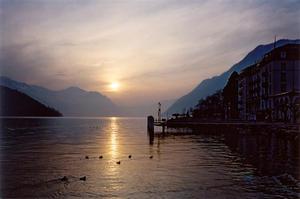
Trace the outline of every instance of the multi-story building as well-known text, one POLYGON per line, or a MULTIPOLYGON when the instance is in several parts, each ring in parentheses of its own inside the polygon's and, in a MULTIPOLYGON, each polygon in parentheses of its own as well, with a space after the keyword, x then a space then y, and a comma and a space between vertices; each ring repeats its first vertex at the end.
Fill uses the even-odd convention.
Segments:
POLYGON ((288 44, 274 49, 265 55, 261 61, 246 68, 239 74, 238 83, 238 107, 240 119, 249 120, 291 121, 295 122, 299 118, 300 94, 300 44, 288 44))
POLYGON ((238 104, 238 82, 239 76, 237 72, 233 72, 229 78, 227 83, 222 92, 223 99, 224 119, 227 120, 235 120, 239 119, 238 104))

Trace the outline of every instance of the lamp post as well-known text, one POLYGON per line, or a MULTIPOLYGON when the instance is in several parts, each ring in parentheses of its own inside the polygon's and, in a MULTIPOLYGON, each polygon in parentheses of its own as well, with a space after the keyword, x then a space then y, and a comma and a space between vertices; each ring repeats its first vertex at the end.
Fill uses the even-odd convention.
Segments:
POLYGON ((158 121, 161 121, 161 103, 159 101, 158 106, 158 121))

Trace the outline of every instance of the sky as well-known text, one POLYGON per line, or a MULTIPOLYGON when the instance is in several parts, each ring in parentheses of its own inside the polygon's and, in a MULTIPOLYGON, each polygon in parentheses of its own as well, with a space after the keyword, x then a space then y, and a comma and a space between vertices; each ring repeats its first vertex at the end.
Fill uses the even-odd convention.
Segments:
POLYGON ((300 1, 296 0, 245 0, 241 1, 237 0, 141 0, 84 0, 80 1, 72 0, 8 0, 0 0, 0 58, 1 74, 16 80, 45 87, 57 91, 74 85, 86 90, 97 91, 109 97, 116 103, 120 105, 140 105, 152 103, 162 100, 175 99, 189 92, 203 80, 222 73, 235 63, 242 59, 246 54, 260 44, 271 43, 274 39, 274 34, 279 39, 284 38, 295 39, 300 38, 300 1))

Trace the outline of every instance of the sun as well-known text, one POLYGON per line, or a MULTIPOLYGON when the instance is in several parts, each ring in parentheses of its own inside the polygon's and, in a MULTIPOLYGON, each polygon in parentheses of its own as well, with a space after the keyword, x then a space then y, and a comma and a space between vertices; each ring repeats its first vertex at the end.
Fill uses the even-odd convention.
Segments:
POLYGON ((112 82, 110 85, 111 92, 112 91, 118 91, 120 86, 118 82, 112 82))

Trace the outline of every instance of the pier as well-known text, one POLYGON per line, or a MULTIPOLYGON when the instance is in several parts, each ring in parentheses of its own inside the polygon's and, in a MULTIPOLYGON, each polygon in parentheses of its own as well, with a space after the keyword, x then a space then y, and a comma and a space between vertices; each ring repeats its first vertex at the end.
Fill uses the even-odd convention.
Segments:
POLYGON ((156 121, 153 116, 148 116, 147 123, 148 132, 150 133, 154 133, 155 129, 154 127, 156 126, 157 127, 161 127, 162 129, 162 133, 164 133, 167 126, 167 121, 165 120, 160 120, 156 119, 156 121))
POLYGON ((148 119, 148 127, 152 125, 150 133, 163 134, 168 133, 168 129, 180 129, 184 128, 186 129, 197 130, 200 132, 214 132, 220 134, 230 132, 236 132, 232 129, 241 129, 245 131, 260 132, 279 132, 296 136, 298 136, 300 132, 300 125, 297 123, 270 122, 241 121, 203 121, 192 118, 178 119, 168 119, 155 120, 152 116, 148 116, 153 118, 153 123, 149 123, 148 119), (162 129, 155 132, 156 127, 162 129))
POLYGON ((153 116, 148 116, 148 132, 151 137, 153 137, 155 133, 158 134, 164 134, 168 133, 181 131, 186 132, 209 133, 223 134, 226 133, 234 134, 234 132, 240 132, 265 133, 271 133, 276 132, 276 134, 288 135, 292 137, 296 137, 298 139, 300 131, 300 123, 284 122, 258 121, 249 121, 234 119, 236 120, 213 119, 215 120, 204 119, 189 117, 177 117, 168 119, 161 116, 161 103, 158 103, 158 112, 156 120, 153 116))

